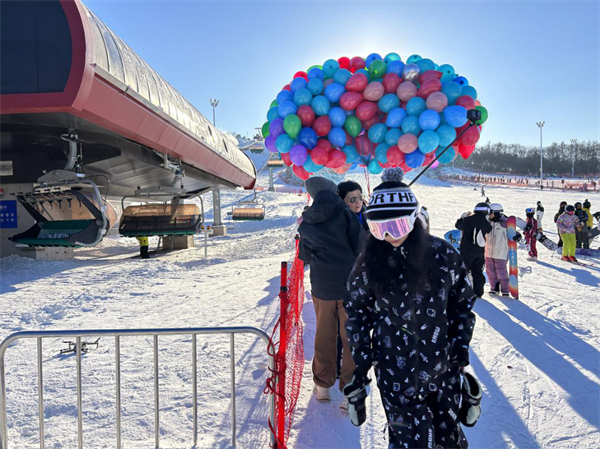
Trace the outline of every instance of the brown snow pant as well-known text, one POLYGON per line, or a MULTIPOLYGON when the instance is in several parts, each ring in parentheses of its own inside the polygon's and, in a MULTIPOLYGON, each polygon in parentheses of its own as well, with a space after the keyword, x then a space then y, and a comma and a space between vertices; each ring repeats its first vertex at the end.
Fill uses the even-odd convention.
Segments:
POLYGON ((319 386, 329 388, 335 384, 338 358, 337 349, 338 327, 342 343, 342 360, 339 387, 341 391, 346 384, 351 382, 355 367, 352 357, 345 328, 347 317, 342 300, 322 300, 312 295, 316 316, 315 351, 312 366, 314 383, 319 386))

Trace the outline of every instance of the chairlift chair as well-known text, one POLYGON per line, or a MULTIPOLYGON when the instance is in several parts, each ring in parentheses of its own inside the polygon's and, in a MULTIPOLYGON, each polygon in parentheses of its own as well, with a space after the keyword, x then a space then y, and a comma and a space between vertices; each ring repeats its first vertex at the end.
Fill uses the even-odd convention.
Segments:
POLYGON ((258 201, 255 189, 254 191, 254 195, 251 199, 240 201, 232 206, 231 217, 234 221, 254 220, 259 221, 265 219, 265 208, 264 204, 258 201))

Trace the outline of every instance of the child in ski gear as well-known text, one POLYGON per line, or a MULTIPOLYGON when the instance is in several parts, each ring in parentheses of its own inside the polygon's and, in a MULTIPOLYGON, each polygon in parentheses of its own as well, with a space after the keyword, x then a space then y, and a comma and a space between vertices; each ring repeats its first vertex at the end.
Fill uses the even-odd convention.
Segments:
POLYGON ((341 390, 352 378, 354 366, 344 325, 347 318, 343 305, 346 282, 358 255, 361 230, 360 223, 337 194, 337 185, 328 179, 320 177, 311 177, 306 182, 306 189, 315 202, 302 214, 303 220, 299 227, 300 240, 299 245, 299 258, 310 265, 310 276, 316 319, 315 351, 312 365, 313 379, 316 386, 317 399, 323 402, 330 402, 329 390, 335 383, 337 375, 337 344, 338 331, 342 340, 342 362, 339 386, 341 390))
POLYGON ((590 229, 594 227, 593 222, 593 215, 591 212, 591 204, 587 198, 583 203, 583 209, 588 215, 588 219, 587 223, 588 229, 590 229))
MULTIPOLYGON (((558 212, 555 214, 554 219, 555 224, 557 223, 558 219, 564 212, 567 205, 567 201, 561 201, 558 212)), ((559 238, 558 247, 562 247, 563 246, 563 242, 559 230, 558 235, 559 233, 559 238)))
POLYGON ((345 181, 340 183, 339 183, 337 187, 339 195, 349 209, 353 212, 365 231, 368 232, 368 228, 364 214, 366 208, 363 195, 362 188, 359 184, 353 181, 345 181))
POLYGON ((471 273, 473 280, 473 290, 477 297, 483 297, 485 281, 483 270, 485 263, 485 254, 486 236, 492 229, 492 227, 487 219, 490 210, 488 204, 484 203, 479 203, 475 206, 473 214, 468 215, 457 220, 455 227, 462 231, 462 235, 460 245, 460 255, 465 264, 467 271, 471 273))
POLYGON ((575 214, 579 220, 580 227, 576 228, 576 248, 581 249, 589 249, 589 239, 588 235, 589 231, 587 223, 589 219, 589 215, 583 208, 581 202, 575 202, 575 214))
POLYGON ((525 239, 528 249, 528 253, 530 258, 537 259, 538 255, 536 247, 538 230, 538 221, 534 218, 535 208, 526 208, 527 223, 524 232, 525 239))
POLYGON ((563 251, 562 260, 572 262, 578 262, 575 257, 576 245, 576 228, 580 226, 578 217, 575 214, 575 209, 573 205, 568 205, 563 213, 557 218, 557 225, 560 236, 563 242, 563 251))
POLYGON ((537 201, 537 205, 535 211, 536 218, 539 230, 540 229, 542 229, 542 219, 544 215, 544 208, 541 202, 542 201, 537 201))
POLYGON ((470 285, 465 267, 459 255, 448 242, 426 233, 421 221, 417 219, 419 204, 413 192, 402 180, 402 170, 389 168, 382 176, 382 183, 374 189, 366 214, 370 231, 366 246, 347 281, 349 294, 344 303, 348 316, 346 326, 356 367, 352 381, 344 390, 349 402, 349 413, 354 424, 362 424, 365 414, 365 394, 369 371, 373 366, 387 419, 390 448, 455 447, 469 447, 459 424, 460 375, 462 368, 469 364, 468 350, 476 317, 471 310, 476 300, 470 285))
POLYGON ((146 236, 142 236, 140 237, 136 237, 139 243, 140 247, 140 258, 143 259, 148 259, 150 258, 149 253, 149 238, 146 236))

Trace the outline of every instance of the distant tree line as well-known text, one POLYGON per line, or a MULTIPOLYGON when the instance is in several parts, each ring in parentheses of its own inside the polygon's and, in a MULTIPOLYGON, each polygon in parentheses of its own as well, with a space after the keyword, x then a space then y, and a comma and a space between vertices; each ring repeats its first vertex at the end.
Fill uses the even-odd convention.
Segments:
MULTIPOLYGON (((540 147, 515 144, 489 143, 482 145, 477 145, 476 149, 469 159, 464 160, 459 156, 455 161, 455 167, 465 167, 493 173, 507 173, 519 175, 539 176, 540 164, 540 147)), ((574 146, 569 143, 554 143, 543 148, 543 171, 546 176, 571 176, 572 164, 574 159, 574 173, 576 177, 600 176, 600 143, 596 141, 577 142, 574 146)))

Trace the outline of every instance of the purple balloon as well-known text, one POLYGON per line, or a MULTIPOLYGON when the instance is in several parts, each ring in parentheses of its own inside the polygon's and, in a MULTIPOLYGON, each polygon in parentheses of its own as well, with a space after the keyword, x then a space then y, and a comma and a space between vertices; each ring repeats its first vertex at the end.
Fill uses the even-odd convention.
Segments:
POLYGON ((308 155, 307 149, 301 145, 294 145, 290 150, 289 154, 291 160, 294 164, 298 166, 302 166, 306 162, 308 155))
POLYGON ((275 118, 271 123, 269 127, 269 135, 274 137, 275 139, 285 132, 283 125, 283 119, 279 118, 275 118))
POLYGON ((265 140, 265 146, 269 151, 274 153, 278 152, 276 145, 276 139, 273 135, 269 135, 265 140))

